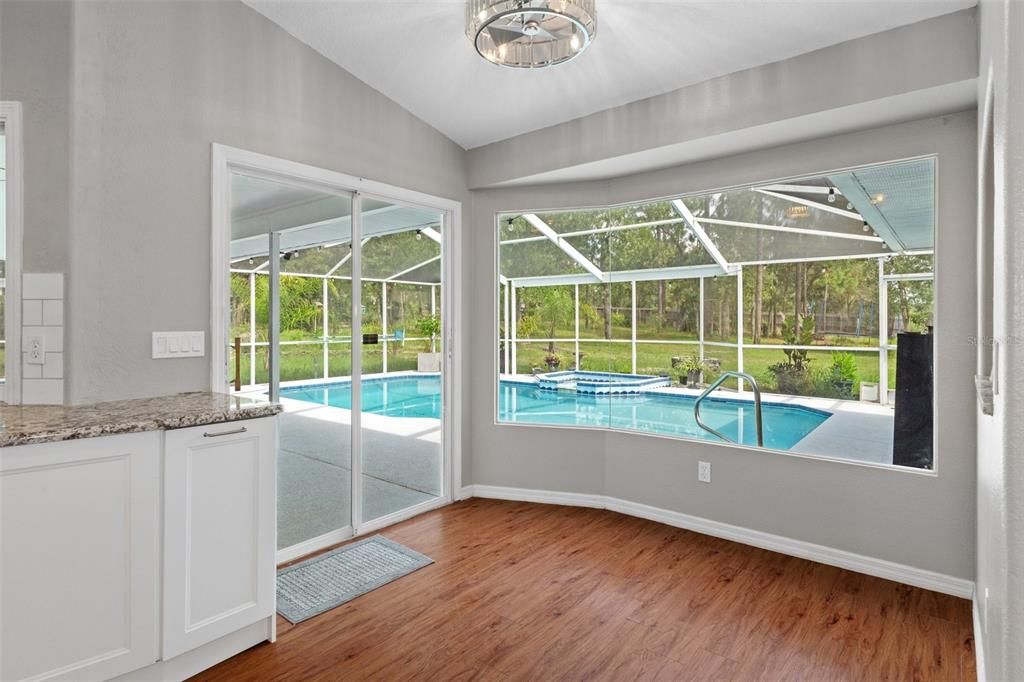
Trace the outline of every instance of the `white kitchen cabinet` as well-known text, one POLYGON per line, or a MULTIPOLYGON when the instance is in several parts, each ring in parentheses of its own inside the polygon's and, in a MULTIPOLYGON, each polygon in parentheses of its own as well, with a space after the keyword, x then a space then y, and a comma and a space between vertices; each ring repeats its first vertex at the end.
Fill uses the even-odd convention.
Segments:
POLYGON ((102 680, 149 665, 159 658, 160 486, 161 432, 150 432, 12 447, 0 450, 0 680, 39 679, 102 680))
POLYGON ((164 502, 165 506, 162 658, 169 659, 274 615, 275 605, 276 494, 276 418, 264 418, 168 431, 164 433, 164 502))

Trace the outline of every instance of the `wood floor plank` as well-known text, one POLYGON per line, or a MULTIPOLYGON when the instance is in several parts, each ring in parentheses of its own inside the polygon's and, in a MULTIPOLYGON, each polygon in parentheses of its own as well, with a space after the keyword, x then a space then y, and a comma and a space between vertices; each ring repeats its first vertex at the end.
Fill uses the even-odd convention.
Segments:
POLYGON ((475 680, 506 682, 517 680, 972 680, 976 679, 970 602, 603 510, 475 499, 454 504, 382 530, 381 534, 433 558, 435 563, 296 626, 278 618, 278 642, 255 647, 197 676, 197 680, 475 680))

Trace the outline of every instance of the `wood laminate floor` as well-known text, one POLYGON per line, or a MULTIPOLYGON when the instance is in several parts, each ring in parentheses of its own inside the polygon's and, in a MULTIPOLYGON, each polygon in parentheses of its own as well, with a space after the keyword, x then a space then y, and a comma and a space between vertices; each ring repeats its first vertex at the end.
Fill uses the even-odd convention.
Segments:
POLYGON ((436 563, 295 627, 278 617, 278 642, 259 645, 199 675, 197 680, 543 680, 572 679, 644 680, 975 680, 971 607, 968 601, 602 510, 473 499, 398 524, 380 533, 433 558, 436 563))

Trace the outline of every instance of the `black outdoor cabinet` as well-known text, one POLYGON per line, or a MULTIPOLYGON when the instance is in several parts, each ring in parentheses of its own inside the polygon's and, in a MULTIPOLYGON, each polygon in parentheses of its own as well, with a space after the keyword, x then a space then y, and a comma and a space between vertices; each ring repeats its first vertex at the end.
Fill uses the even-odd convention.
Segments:
POLYGON ((898 333, 893 452, 893 464, 930 469, 933 465, 933 335, 913 332, 898 333))

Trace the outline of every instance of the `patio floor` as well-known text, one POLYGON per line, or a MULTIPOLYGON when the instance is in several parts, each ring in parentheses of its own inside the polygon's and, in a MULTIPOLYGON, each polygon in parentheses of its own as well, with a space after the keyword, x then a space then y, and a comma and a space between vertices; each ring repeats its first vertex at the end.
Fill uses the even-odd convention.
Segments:
MULTIPOLYGON (((287 547, 348 525, 351 520, 351 491, 350 410, 283 398, 284 411, 280 418, 278 494, 278 548, 287 547)), ((369 521, 441 495, 441 469, 440 420, 424 418, 396 418, 364 413, 362 418, 363 460, 363 519, 369 521)))

